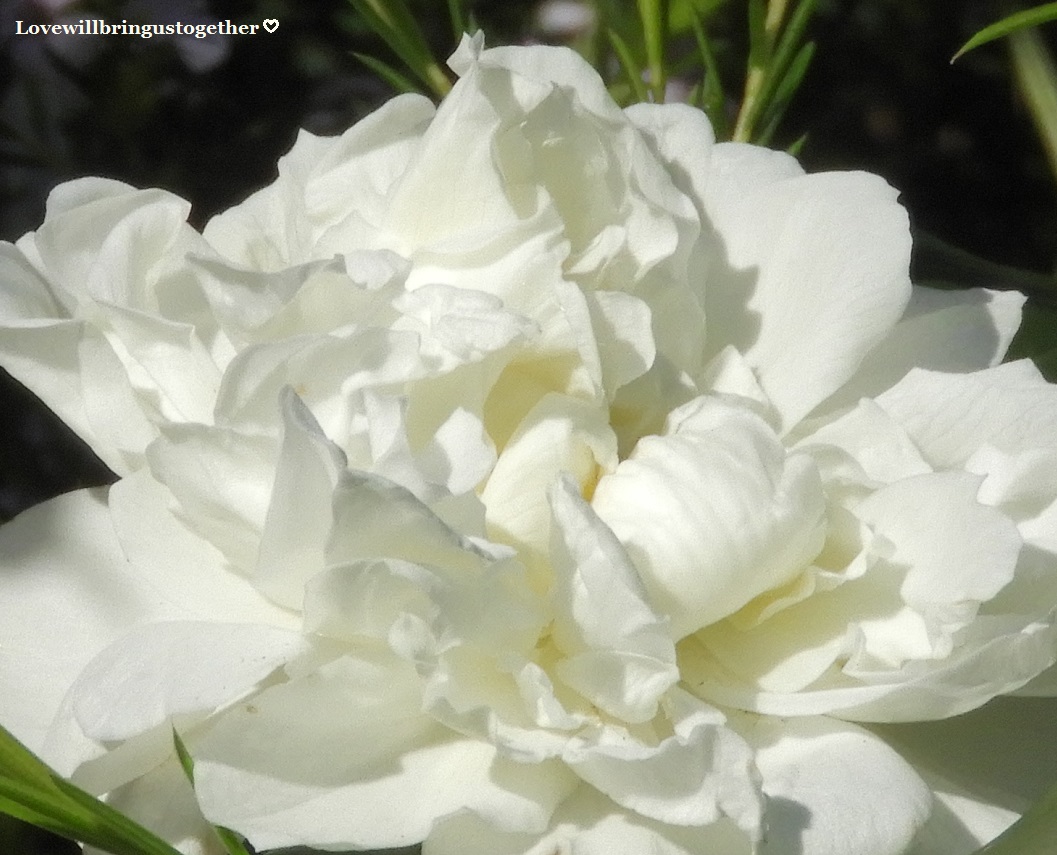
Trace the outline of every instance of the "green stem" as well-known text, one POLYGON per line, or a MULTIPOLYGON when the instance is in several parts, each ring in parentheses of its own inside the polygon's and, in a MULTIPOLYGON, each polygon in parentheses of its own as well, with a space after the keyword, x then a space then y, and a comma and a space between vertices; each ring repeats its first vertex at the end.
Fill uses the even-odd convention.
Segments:
POLYGON ((640 17, 642 23, 646 50, 652 100, 656 103, 663 103, 665 96, 667 71, 664 58, 668 19, 668 0, 637 0, 640 17))
POLYGON ((442 99, 451 91, 452 87, 451 81, 439 64, 434 61, 429 63, 426 67, 425 72, 431 89, 438 98, 442 99))
POLYGON ((752 3, 750 3, 750 36, 756 43, 751 46, 749 68, 747 73, 743 98, 732 137, 733 141, 752 142, 756 122, 760 113, 760 100, 763 93, 768 87, 769 79, 775 72, 773 65, 774 51, 788 8, 788 0, 769 0, 761 21, 754 13, 752 3))
POLYGON ((765 11, 762 6, 762 0, 749 0, 748 8, 750 45, 748 66, 742 100, 732 136, 732 140, 740 142, 750 142, 752 138, 759 100, 767 79, 767 73, 771 60, 771 41, 767 27, 775 5, 784 5, 785 0, 772 0, 765 11))
POLYGON ((776 42, 778 34, 784 21, 787 9, 787 0, 770 0, 765 21, 765 31, 768 36, 769 42, 772 48, 776 42))

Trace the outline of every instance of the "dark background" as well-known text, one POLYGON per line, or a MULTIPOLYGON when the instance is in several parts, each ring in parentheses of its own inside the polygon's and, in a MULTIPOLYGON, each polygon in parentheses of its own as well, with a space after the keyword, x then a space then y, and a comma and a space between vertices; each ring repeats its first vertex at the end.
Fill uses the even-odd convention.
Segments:
MULTIPOLYGON (((13 240, 40 224, 48 191, 61 181, 94 173, 142 186, 162 186, 192 201, 195 226, 276 177, 276 159, 292 145, 298 127, 322 134, 337 134, 393 93, 351 54, 356 50, 399 64, 342 0, 281 0, 64 3, 60 0, 0 0, 0 239, 13 240), (15 35, 15 21, 46 23, 83 17, 154 22, 281 21, 275 34, 197 40, 112 36, 53 38, 15 35)), ((783 147, 808 134, 799 157, 809 170, 863 168, 879 173, 901 190, 915 227, 990 260, 1050 274, 1057 259, 1057 188, 1010 73, 1005 44, 988 45, 951 66, 948 59, 969 36, 1009 10, 989 0, 822 0, 809 33, 819 43, 815 60, 775 142, 783 147)), ((104 466, 22 387, 0 370, 0 521, 51 495, 112 478, 104 466)), ((469 4, 492 44, 556 39, 537 27, 536 3, 523 0, 480 0, 469 4)), ((729 0, 708 21, 734 112, 747 52, 744 0, 729 0)), ((455 47, 444 0, 410 0, 440 58, 455 47)), ((0 825, 0 852, 44 852, 51 844, 12 839, 10 829, 0 825)), ((1042 32, 1052 45, 1057 25, 1042 32)))

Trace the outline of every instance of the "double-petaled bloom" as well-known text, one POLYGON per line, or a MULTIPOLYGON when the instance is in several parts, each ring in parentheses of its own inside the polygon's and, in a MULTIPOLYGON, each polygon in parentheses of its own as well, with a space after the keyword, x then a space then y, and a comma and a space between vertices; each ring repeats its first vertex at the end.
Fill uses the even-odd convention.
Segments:
POLYGON ((41 229, 0 248, 0 363, 42 397, 121 478, 110 489, 74 492, 30 510, 0 531, 0 721, 61 771, 191 852, 210 851, 209 821, 242 832, 258 848, 378 849, 422 842, 424 855, 749 855, 898 855, 907 851, 962 855, 1007 826, 1036 791, 1030 762, 1010 788, 987 751, 1053 726, 1036 701, 1011 698, 964 717, 1000 694, 1050 692, 1057 647, 1057 395, 1029 362, 999 364, 1021 317, 1019 294, 912 288, 908 220, 885 182, 864 173, 805 174, 790 156, 746 145, 716 144, 704 115, 683 105, 616 107, 593 70, 567 49, 493 48, 467 38, 450 62, 461 79, 440 106, 401 95, 336 139, 301 134, 274 183, 194 232, 178 197, 89 178, 56 189, 41 229), (193 794, 172 752, 174 726, 197 764, 193 794))

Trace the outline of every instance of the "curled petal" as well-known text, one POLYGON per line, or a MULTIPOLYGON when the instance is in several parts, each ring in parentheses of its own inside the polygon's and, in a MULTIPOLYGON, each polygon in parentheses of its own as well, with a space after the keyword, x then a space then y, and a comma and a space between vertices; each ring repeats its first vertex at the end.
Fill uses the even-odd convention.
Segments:
POLYGON ((678 639, 736 611, 755 596, 789 581, 816 556, 822 545, 824 501, 816 468, 804 457, 788 457, 771 430, 759 416, 704 397, 672 413, 666 435, 643 438, 631 456, 600 481, 591 503, 602 520, 611 527, 632 557, 657 608, 671 617, 673 635, 678 639))
POLYGON ((659 698, 679 679, 674 649, 666 622, 655 613, 647 601, 645 590, 620 543, 580 496, 576 485, 566 476, 560 477, 549 492, 555 522, 552 553, 555 569, 555 585, 552 593, 555 613, 553 632, 555 642, 567 656, 557 664, 557 672, 564 681, 611 715, 634 724, 654 718, 659 698))
POLYGON ((727 816, 754 840, 759 838, 763 805, 752 749, 727 725, 724 715, 677 688, 665 697, 665 713, 673 730, 652 744, 629 734, 624 728, 603 725, 571 741, 562 756, 579 776, 625 808, 666 823, 692 826, 709 825, 727 816))

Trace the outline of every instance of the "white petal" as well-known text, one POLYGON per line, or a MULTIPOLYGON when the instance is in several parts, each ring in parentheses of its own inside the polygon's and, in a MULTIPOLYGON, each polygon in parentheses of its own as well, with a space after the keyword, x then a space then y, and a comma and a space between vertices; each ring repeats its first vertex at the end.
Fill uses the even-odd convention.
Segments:
MULTIPOLYGON (((164 492, 145 475, 122 481, 109 489, 109 509, 103 491, 78 491, 32 508, 0 530, 0 611, 0 682, 17 690, 0 693, 0 719, 16 736, 38 751, 43 750, 46 731, 58 711, 64 694, 91 658, 135 626, 158 620, 213 619, 262 620, 281 623, 290 619, 272 608, 244 581, 224 570, 221 555, 174 520, 164 505, 164 492)), ((70 758, 49 754, 46 759, 67 771, 70 758)))
POLYGON ((46 730, 60 706, 64 694, 88 660, 125 629, 152 611, 150 593, 141 586, 125 586, 126 565, 111 524, 103 490, 73 492, 30 509, 0 529, 0 681, 6 689, 0 695, 0 722, 33 750, 40 752, 46 730))
POLYGON ((658 610, 672 618, 673 637, 680 638, 736 611, 754 597, 795 577, 815 556, 822 547, 824 503, 817 470, 805 457, 788 456, 770 428, 758 416, 714 399, 700 398, 672 413, 665 436, 645 436, 612 475, 601 478, 591 504, 629 551, 658 610))
POLYGON ((554 806, 570 788, 559 764, 516 765, 498 758, 490 745, 453 736, 419 712, 418 680, 412 667, 391 656, 363 651, 286 684, 272 688, 225 714, 215 726, 189 746, 196 761, 198 797, 207 816, 214 822, 238 829, 259 849, 299 844, 335 849, 383 848, 411 844, 425 838, 435 820, 463 809, 475 811, 508 829, 542 829, 554 806))
MULTIPOLYGON (((145 776, 110 793, 106 800, 109 805, 142 825, 187 855, 223 855, 227 851, 211 826, 202 815, 189 782, 174 753, 170 751, 170 759, 145 776)), ((85 855, 108 855, 102 850, 85 846, 85 855)), ((171 731, 167 730, 168 739, 172 742, 171 731)))
POLYGON ((574 855, 675 855, 750 855, 752 848, 748 836, 727 819, 703 826, 678 826, 655 821, 619 807, 589 785, 581 785, 558 809, 547 832, 541 835, 513 834, 489 825, 473 814, 463 813, 440 822, 423 844, 423 855, 555 855, 559 853, 574 855))
POLYGON ((0 353, 5 369, 32 391, 89 445, 105 464, 119 474, 125 474, 142 465, 142 452, 157 434, 148 420, 120 361, 102 335, 82 321, 61 320, 53 323, 34 322, 0 327, 0 353))
POLYGON ((453 237, 463 240, 467 235, 483 236, 494 234, 518 219, 493 156, 493 141, 500 126, 499 105, 481 94, 481 69, 474 67, 460 80, 441 104, 422 137, 422 144, 394 186, 385 211, 385 227, 398 238, 397 251, 408 256, 413 248, 441 243, 453 237))
POLYGON ((154 477, 169 489, 179 506, 178 514, 188 526, 219 549, 238 572, 248 575, 256 563, 275 470, 276 443, 273 439, 245 434, 228 428, 193 424, 176 424, 163 427, 161 437, 151 444, 147 451, 147 460, 154 477))
POLYGON ((534 332, 535 323, 505 308, 499 298, 490 293, 435 283, 422 285, 399 296, 394 303, 403 316, 393 329, 412 329, 421 336, 423 349, 427 357, 447 364, 437 370, 449 370, 457 364, 477 361, 487 354, 528 338, 534 332))
POLYGON ((159 189, 138 190, 118 182, 87 178, 61 185, 50 194, 45 221, 34 235, 33 244, 50 277, 80 300, 87 298, 150 311, 157 308, 157 296, 153 291, 161 275, 167 272, 167 259, 171 252, 178 259, 194 242, 193 233, 185 223, 191 203, 159 189))
POLYGON ((959 373, 981 370, 999 364, 1020 324, 1024 295, 1012 291, 962 290, 941 290, 915 286, 905 315, 882 342, 870 352, 855 375, 825 403, 826 410, 853 403, 863 397, 873 397, 893 386, 913 368, 959 373))
POLYGON ((126 369, 131 372, 139 394, 152 403, 162 420, 210 423, 220 380, 220 372, 191 324, 166 320, 155 315, 115 305, 101 306, 108 336, 118 340, 115 344, 117 351, 125 356, 126 369))
POLYGON ((306 581, 325 567, 324 553, 333 518, 332 505, 333 490, 345 468, 345 457, 326 437, 312 415, 292 389, 285 387, 280 396, 283 424, 280 448, 270 502, 260 541, 260 547, 252 577, 255 584, 279 604, 295 609, 301 606, 306 581))
POLYGON ((562 395, 551 394, 543 397, 522 422, 500 455, 481 494, 491 538, 517 547, 521 556, 543 586, 549 576, 546 557, 550 544, 550 509, 545 493, 560 472, 569 472, 583 490, 590 490, 602 472, 612 471, 616 465, 616 440, 607 422, 604 407, 562 395))
POLYGON ((962 465, 981 445, 990 444, 1010 454, 1040 447, 1046 437, 1057 435, 1057 387, 1047 383, 1029 360, 1021 360, 970 374, 950 374, 914 368, 900 382, 877 398, 877 403, 904 427, 929 463, 938 468, 962 465))
POLYGON ((976 496, 980 483, 977 476, 960 473, 939 473, 906 479, 876 492, 858 507, 857 515, 894 544, 894 553, 886 560, 895 566, 908 568, 900 587, 900 594, 905 602, 927 618, 955 625, 970 621, 977 604, 990 600, 1012 579, 1022 541, 1015 525, 1004 515, 977 502, 976 496))
POLYGON ((155 622, 133 630, 92 659, 71 689, 73 713, 85 734, 103 743, 131 738, 177 715, 211 711, 240 697, 283 664, 307 650, 307 644, 298 632, 260 625, 201 622, 155 622))
POLYGON ((409 157, 435 110, 432 103, 418 95, 396 97, 337 138, 320 138, 301 130, 293 149, 279 161, 279 179, 239 205, 213 218, 204 229, 205 238, 224 256, 251 269, 271 271, 317 259, 330 259, 336 253, 362 248, 366 238, 380 224, 390 187, 406 168, 409 157), (356 194, 349 194, 348 187, 356 187, 356 194))
POLYGON ((418 461, 423 474, 431 483, 440 485, 453 495, 469 493, 490 473, 496 460, 495 448, 486 433, 481 418, 467 410, 458 407, 439 427, 422 453, 418 461))
POLYGON ((643 815, 671 824, 692 826, 709 825, 727 816, 754 840, 759 838, 763 805, 753 753, 745 741, 728 726, 724 715, 676 687, 662 701, 664 711, 672 731, 649 744, 622 728, 605 724, 571 740, 562 757, 578 775, 622 806, 643 815))
MULTIPOLYGON (((1012 579, 1021 541, 1014 524, 997 511, 976 502, 977 477, 963 473, 937 473, 906 479, 876 492, 860 506, 859 513, 893 549, 873 563, 861 577, 811 596, 745 633, 761 635, 739 647, 734 629, 716 637, 718 658, 738 673, 737 678, 683 644, 681 665, 685 678, 716 702, 776 715, 837 713, 846 718, 873 721, 918 720, 952 715, 977 707, 995 695, 1018 687, 1051 663, 1054 652, 1048 648, 1057 630, 1031 615, 977 616, 981 601, 989 600, 1012 579), (839 673, 832 671, 798 693, 766 685, 789 668, 812 669, 839 654, 847 660, 839 673)), ((706 632, 698 639, 707 645, 711 636, 706 632)))
POLYGON ((227 569, 222 555, 206 541, 190 532, 167 506, 171 498, 168 491, 143 472, 115 484, 110 490, 109 500, 111 515, 121 550, 123 565, 126 560, 131 565, 122 568, 130 592, 140 588, 150 592, 153 608, 143 615, 143 620, 208 620, 254 623, 290 629, 299 628, 299 619, 293 613, 275 606, 245 579, 227 569))
POLYGON ((760 855, 902 855, 918 829, 924 825, 932 810, 932 793, 910 765, 876 736, 851 724, 825 718, 790 719, 763 717, 746 720, 746 737, 754 746, 767 800, 767 834, 760 855))
POLYGON ((279 422, 278 397, 283 386, 292 386, 313 412, 327 435, 340 444, 348 433, 355 414, 356 390, 404 383, 426 373, 419 352, 419 339, 417 334, 380 328, 367 328, 362 330, 346 330, 330 335, 299 335, 249 347, 241 351, 226 369, 218 395, 216 406, 218 424, 237 426, 251 432, 276 435, 279 422))
POLYGON ((362 472, 344 471, 334 493, 334 522, 326 554, 329 565, 344 564, 364 558, 391 557, 429 566, 434 569, 459 573, 476 573, 488 562, 498 557, 508 557, 511 551, 506 547, 495 547, 474 541, 451 528, 435 513, 406 489, 388 480, 362 472))
POLYGON ((887 484, 905 478, 930 472, 931 468, 925 461, 904 428, 871 399, 864 398, 852 409, 813 432, 794 447, 811 450, 815 446, 834 446, 848 453, 869 477, 879 484, 887 484))
POLYGON ((854 374, 866 354, 887 335, 902 314, 911 294, 908 272, 910 239, 906 213, 896 202, 896 192, 875 176, 859 173, 826 173, 804 176, 791 158, 739 143, 714 146, 704 202, 715 232, 713 258, 706 282, 708 334, 711 354, 732 343, 757 370, 761 384, 779 412, 786 431, 854 374))
POLYGON ((72 303, 61 289, 56 289, 31 263, 19 247, 7 242, 0 242, 0 273, 6 286, 0 294, 0 322, 4 325, 34 319, 50 319, 57 320, 69 317, 72 303))
POLYGON ((567 658, 558 663, 557 672, 564 681, 611 715, 634 724, 654 718, 660 696, 679 679, 674 649, 666 622, 651 609, 644 589, 628 557, 612 532, 598 519, 568 476, 561 476, 549 492, 555 526, 552 547, 555 581, 552 595, 555 611, 553 637, 567 658))

